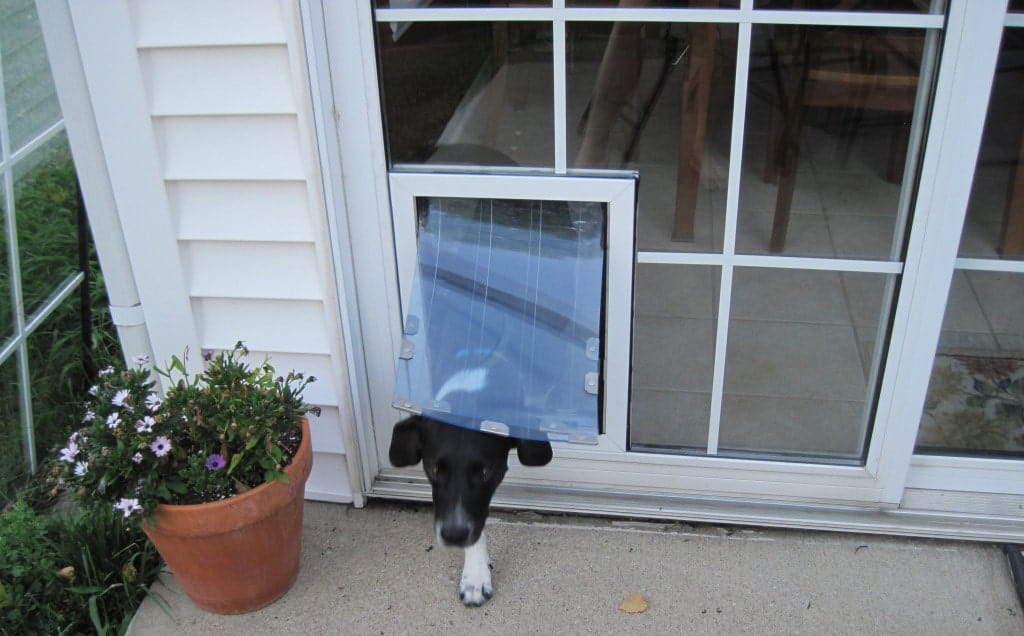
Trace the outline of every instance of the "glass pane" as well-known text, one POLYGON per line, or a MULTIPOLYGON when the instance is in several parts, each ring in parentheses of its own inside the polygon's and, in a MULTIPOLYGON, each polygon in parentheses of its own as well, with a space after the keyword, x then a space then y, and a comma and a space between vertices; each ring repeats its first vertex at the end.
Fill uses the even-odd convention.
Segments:
POLYGON ((78 198, 75 173, 66 136, 62 133, 47 144, 24 159, 15 166, 15 203, 22 286, 26 315, 30 316, 35 309, 48 298, 65 279, 79 269, 79 243, 78 198))
POLYGON ((755 0, 755 8, 766 9, 830 10, 845 11, 896 12, 939 13, 943 12, 945 5, 945 0, 755 0))
POLYGON ((6 100, 8 125, 12 152, 16 150, 60 119, 61 115, 46 53, 41 29, 33 0, 6 0, 0 4, 0 59, 2 63, 4 96, 6 100))
POLYGON ((520 437, 597 443, 600 345, 603 287, 606 206, 602 203, 442 198, 417 199, 419 226, 417 268, 407 311, 404 343, 395 390, 395 406, 458 425, 520 437))
POLYGON ((7 359, 0 368, 0 502, 5 504, 12 500, 16 488, 25 482, 27 470, 23 446, 23 426, 20 407, 20 395, 17 378, 17 356, 15 355, 7 359))
POLYGON ((1024 102, 1024 29, 1005 29, 995 76, 964 228, 959 248, 959 256, 966 257, 1024 259, 1024 111, 1021 107, 1024 102))
POLYGON ((417 9, 442 8, 482 7, 494 8, 533 6, 546 7, 551 7, 551 0, 376 0, 376 8, 405 9, 413 8, 417 9))
POLYGON ((78 423, 76 418, 80 414, 76 407, 84 398, 89 385, 86 378, 85 359, 89 343, 85 341, 82 328, 79 296, 76 292, 67 298, 28 338, 28 354, 35 440, 37 459, 41 461, 48 453, 63 445, 71 431, 78 423))
POLYGON ((640 250, 721 251, 729 157, 732 101, 735 74, 736 26, 725 24, 672 24, 623 22, 615 23, 570 23, 567 27, 568 46, 567 99, 568 163, 573 168, 633 168, 639 171, 637 245, 640 250))
MULTIPOLYGON (((14 334, 14 320, 12 310, 10 271, 8 253, 7 228, 8 209, 5 198, 5 187, 0 192, 0 343, 5 341, 14 334)), ((0 187, 4 180, 0 179, 0 187)))
POLYGON ((888 320, 887 311, 894 281, 890 275, 840 272, 737 268, 735 274, 719 448, 722 455, 775 454, 791 457, 811 457, 843 463, 863 460, 881 353, 878 333, 888 320))
POLYGON ((1024 456, 1024 274, 995 272, 960 271, 955 274, 931 377, 915 452, 965 455, 1024 456))
POLYGON ((916 99, 926 34, 918 30, 757 25, 753 26, 751 64, 736 251, 747 253, 782 253, 789 255, 892 260, 899 258, 908 206, 900 206, 904 189, 913 189, 915 173, 905 171, 916 99))
POLYGON ((1010 0, 1008 10, 1011 12, 1024 12, 1024 0, 1010 0))
MULTIPOLYGON (((921 453, 1024 458, 1024 273, 959 269, 954 273, 915 450, 921 453)), ((1001 259, 1024 258, 1024 120, 1020 106, 1022 100, 1024 29, 1005 29, 958 255, 989 260, 987 266, 995 270, 1010 264, 1001 259)))
POLYGON ((549 23, 420 22, 379 24, 379 49, 388 149, 391 164, 461 164, 491 166, 552 166, 554 162, 552 43, 549 23))
POLYGON ((688 449, 704 452, 707 445, 721 271, 718 267, 637 264, 634 289, 634 322, 629 437, 632 450, 656 449, 664 451, 688 449))

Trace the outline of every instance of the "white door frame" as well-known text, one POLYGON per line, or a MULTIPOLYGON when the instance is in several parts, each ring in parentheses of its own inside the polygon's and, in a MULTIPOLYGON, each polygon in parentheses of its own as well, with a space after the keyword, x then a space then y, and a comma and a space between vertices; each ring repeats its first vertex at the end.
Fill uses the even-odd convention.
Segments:
MULTIPOLYGON (((511 470, 496 502, 540 508, 661 516, 699 515, 707 519, 934 534, 927 522, 895 509, 902 498, 951 275, 956 241, 966 205, 999 39, 990 37, 1005 21, 990 4, 952 0, 932 111, 934 124, 928 134, 907 262, 894 322, 887 374, 880 396, 878 415, 900 426, 875 426, 866 467, 630 453, 624 462, 620 450, 557 448, 554 464, 542 471, 511 470)), ((398 279, 373 43, 373 15, 369 3, 304 2, 311 61, 320 84, 318 109, 321 125, 325 180, 334 191, 335 239, 350 369, 359 422, 360 452, 366 494, 423 499, 429 496, 428 484, 418 471, 384 466, 373 432, 373 421, 397 421, 390 399, 401 332, 398 279)), ((739 22, 739 57, 748 53, 751 24, 784 21, 875 26, 942 26, 944 16, 753 11, 751 0, 744 0, 740 10, 695 12, 692 19, 739 22)), ((557 1, 553 9, 485 9, 484 13, 526 20, 553 11, 556 37, 567 15, 592 11, 563 9, 557 1)), ((658 21, 679 14, 645 9, 643 18, 658 21)), ((733 135, 732 163, 740 161, 742 136, 733 135)), ((734 196, 738 185, 738 166, 731 166, 729 189, 734 196)), ((390 9, 387 19, 399 21, 414 16, 390 9)), ((556 148, 556 171, 565 169, 565 155, 556 148)), ((436 14, 439 20, 463 16, 454 10, 436 14)), ((734 113, 734 127, 742 125, 742 105, 734 113)), ((737 86, 745 88, 746 74, 737 72, 737 86)), ((612 19, 593 9, 594 19, 612 19)))

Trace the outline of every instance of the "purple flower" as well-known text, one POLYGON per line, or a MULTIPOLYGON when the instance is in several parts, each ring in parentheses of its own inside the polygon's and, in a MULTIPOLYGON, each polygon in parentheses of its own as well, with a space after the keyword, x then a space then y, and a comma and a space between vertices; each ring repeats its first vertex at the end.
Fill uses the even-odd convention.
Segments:
POLYGON ((91 410, 87 410, 84 415, 82 419, 82 423, 87 423, 95 420, 96 418, 95 414, 91 410))
POLYGON ((212 358, 214 354, 214 349, 205 348, 201 350, 201 355, 203 360, 208 361, 212 358))
POLYGON ((149 363, 150 359, 148 355, 144 354, 141 354, 133 356, 132 360, 134 364, 141 366, 149 363))
POLYGON ((140 452, 136 452, 132 457, 131 459, 133 463, 138 464, 142 462, 143 458, 142 454, 140 452))
POLYGON ((82 477, 87 473, 88 469, 88 463, 83 461, 79 461, 75 463, 74 470, 74 475, 78 477, 82 477))
POLYGON ((152 443, 150 447, 153 453, 158 457, 163 457, 172 449, 171 441, 165 436, 158 436, 152 443))
POLYGON ((114 429, 121 423, 120 419, 119 414, 115 412, 109 415, 106 420, 106 424, 109 429, 114 429))
POLYGON ((219 454, 211 454, 206 458, 205 466, 208 470, 215 471, 222 469, 225 466, 226 462, 223 456, 219 454))
POLYGON ((114 369, 112 366, 108 366, 98 372, 98 376, 102 377, 113 374, 114 373, 114 369))

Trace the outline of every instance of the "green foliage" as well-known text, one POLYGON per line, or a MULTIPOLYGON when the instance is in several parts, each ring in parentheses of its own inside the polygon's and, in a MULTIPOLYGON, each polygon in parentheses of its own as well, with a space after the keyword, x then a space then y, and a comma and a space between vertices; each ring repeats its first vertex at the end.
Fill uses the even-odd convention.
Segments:
POLYGON ((311 408, 302 402, 302 390, 315 379, 296 372, 278 377, 267 360, 254 367, 243 361, 248 352, 240 342, 233 350, 207 356, 207 368, 196 377, 189 377, 183 360, 173 357, 168 369, 156 371, 171 380, 171 386, 163 400, 157 394, 147 358, 135 358, 135 369, 115 370, 112 366, 101 371, 99 381, 90 390, 82 428, 72 434, 60 454, 65 476, 87 502, 102 501, 121 511, 125 517, 151 516, 160 503, 197 503, 226 498, 274 479, 285 480, 283 469, 297 449, 301 436, 300 419, 311 408))
POLYGON ((108 508, 82 511, 71 517, 43 516, 23 502, 17 502, 0 519, 0 632, 11 635, 102 633, 124 633, 132 615, 162 566, 159 557, 142 533, 108 508))
POLYGON ((57 572, 65 564, 59 564, 54 542, 55 534, 52 522, 38 514, 25 504, 19 502, 0 518, 0 598, 0 623, 4 632, 12 634, 53 633, 66 622, 69 611, 67 583, 57 572))

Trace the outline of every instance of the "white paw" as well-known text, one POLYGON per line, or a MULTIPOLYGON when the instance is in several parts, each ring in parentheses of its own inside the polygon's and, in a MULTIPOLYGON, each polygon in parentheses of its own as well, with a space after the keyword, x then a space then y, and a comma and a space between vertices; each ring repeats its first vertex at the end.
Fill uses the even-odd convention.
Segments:
POLYGON ((489 569, 485 569, 484 573, 464 571, 462 577, 459 588, 460 592, 460 598, 465 605, 474 607, 479 606, 492 597, 493 593, 491 578, 489 569))
POLYGON ((465 548, 465 561, 459 588, 461 601, 467 606, 479 606, 491 598, 493 593, 489 557, 487 550, 486 536, 482 532, 480 537, 474 545, 465 548))

